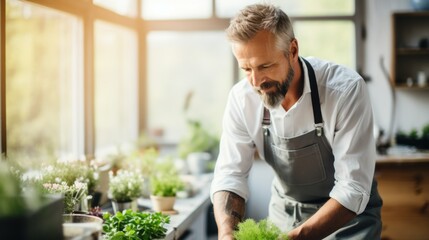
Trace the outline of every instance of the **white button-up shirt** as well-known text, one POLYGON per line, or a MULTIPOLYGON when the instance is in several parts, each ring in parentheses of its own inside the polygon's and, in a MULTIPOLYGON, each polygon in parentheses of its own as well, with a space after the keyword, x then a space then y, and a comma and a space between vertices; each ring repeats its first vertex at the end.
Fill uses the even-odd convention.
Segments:
MULTIPOLYGON (((334 156, 335 184, 330 193, 330 197, 335 199, 345 207, 358 214, 364 211, 369 199, 375 166, 375 143, 373 135, 373 118, 369 95, 364 80, 355 72, 342 66, 314 58, 306 58, 314 68, 317 81, 324 127, 324 133, 331 146, 334 156)), ((254 159, 255 151, 259 153, 260 158, 264 160, 263 136, 261 127, 264 106, 259 95, 250 84, 247 79, 243 79, 231 89, 223 119, 223 131, 220 144, 220 151, 217 161, 211 188, 211 195, 212 199, 215 192, 223 190, 234 192, 247 201, 249 191, 247 180, 254 159)), ((271 121, 276 135, 283 137, 293 137, 314 130, 314 123, 308 74, 306 66, 301 59, 304 76, 304 87, 302 97, 286 112, 281 105, 274 109, 270 109, 271 121)))

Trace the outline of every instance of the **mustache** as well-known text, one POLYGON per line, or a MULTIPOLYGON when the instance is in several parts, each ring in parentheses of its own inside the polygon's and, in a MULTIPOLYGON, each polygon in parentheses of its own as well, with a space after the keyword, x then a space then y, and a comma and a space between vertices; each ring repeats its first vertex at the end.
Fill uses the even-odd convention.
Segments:
POLYGON ((279 87, 279 83, 275 81, 268 81, 261 83, 262 84, 258 87, 256 87, 256 90, 259 91, 271 88, 271 87, 275 86, 279 87))

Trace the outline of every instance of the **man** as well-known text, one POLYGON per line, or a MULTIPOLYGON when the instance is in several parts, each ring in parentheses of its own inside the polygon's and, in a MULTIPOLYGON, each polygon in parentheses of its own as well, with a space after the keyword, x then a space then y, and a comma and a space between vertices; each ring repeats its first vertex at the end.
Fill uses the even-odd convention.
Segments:
POLYGON ((313 58, 304 59, 299 56, 298 40, 294 36, 289 17, 280 9, 270 5, 257 4, 246 7, 234 18, 226 32, 239 65, 246 73, 247 79, 240 81, 231 90, 224 115, 220 151, 211 188, 211 194, 220 239, 233 239, 233 232, 236 226, 244 218, 245 204, 249 194, 247 179, 255 153, 272 166, 276 174, 271 187, 272 193, 269 208, 269 219, 273 222, 292 239, 379 239, 381 230, 380 210, 382 202, 373 179, 375 164, 375 145, 373 137, 373 118, 368 93, 363 79, 356 73, 339 65, 313 58))

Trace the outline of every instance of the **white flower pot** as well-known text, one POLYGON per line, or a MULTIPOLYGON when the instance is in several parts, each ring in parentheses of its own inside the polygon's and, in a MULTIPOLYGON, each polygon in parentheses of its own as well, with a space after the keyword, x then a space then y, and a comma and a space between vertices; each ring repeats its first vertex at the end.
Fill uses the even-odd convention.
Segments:
POLYGON ((211 154, 206 152, 192 152, 194 153, 190 153, 187 157, 187 162, 188 168, 191 174, 197 175, 205 173, 208 167, 208 164, 211 158, 211 154))

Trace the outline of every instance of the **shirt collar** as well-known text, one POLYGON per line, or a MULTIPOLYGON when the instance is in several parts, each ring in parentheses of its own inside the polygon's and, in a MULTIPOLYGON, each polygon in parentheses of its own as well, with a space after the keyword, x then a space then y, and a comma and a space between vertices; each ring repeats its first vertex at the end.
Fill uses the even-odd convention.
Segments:
POLYGON ((302 58, 303 57, 299 57, 300 63, 301 61, 301 65, 303 69, 303 71, 302 72, 304 76, 304 80, 303 95, 311 92, 309 80, 308 70, 306 65, 302 58))

